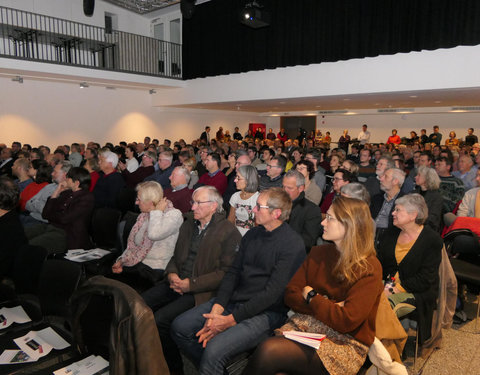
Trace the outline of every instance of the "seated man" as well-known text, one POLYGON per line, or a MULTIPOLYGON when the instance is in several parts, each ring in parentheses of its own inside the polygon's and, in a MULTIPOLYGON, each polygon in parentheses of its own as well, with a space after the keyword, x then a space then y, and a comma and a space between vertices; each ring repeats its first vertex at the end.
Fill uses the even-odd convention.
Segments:
POLYGON ((302 239, 285 221, 289 216, 291 208, 291 201, 287 193, 280 188, 273 188, 260 193, 254 210, 257 226, 251 229, 245 234, 233 264, 228 270, 218 290, 217 297, 180 315, 172 324, 172 337, 181 349, 199 368, 199 373, 205 375, 224 375, 224 366, 235 356, 247 350, 254 348, 285 322, 287 309, 283 302, 285 286, 306 257, 302 239))
POLYGON ((175 168, 170 176, 171 187, 164 190, 164 194, 167 199, 172 202, 173 206, 179 210, 183 213, 189 212, 191 208, 190 202, 192 197, 192 190, 188 188, 191 176, 189 171, 184 167, 180 166, 175 168))
POLYGON ((269 188, 274 187, 282 187, 282 182, 283 174, 287 165, 287 161, 285 157, 281 155, 279 155, 272 158, 266 167, 266 174, 264 173, 260 174, 259 187, 260 192, 269 188))
POLYGON ((122 175, 125 180, 126 186, 130 188, 135 188, 139 183, 144 181, 148 177, 152 175, 155 171, 154 165, 157 159, 155 151, 146 151, 142 157, 141 165, 133 172, 129 171, 126 164, 120 161, 118 165, 121 171, 122 175))
POLYGON ((95 198, 95 207, 98 208, 104 207, 117 208, 117 197, 119 193, 125 185, 122 175, 116 171, 116 169, 118 162, 118 156, 114 153, 110 151, 105 151, 100 153, 99 158, 99 165, 101 170, 100 177, 97 182, 93 191, 95 198))
POLYGON ((460 179, 464 183, 465 191, 467 191, 477 186, 476 179, 477 172, 477 168, 474 167, 474 163, 472 159, 469 155, 461 155, 458 160, 458 171, 453 171, 452 175, 460 179))
POLYGON ((29 176, 28 172, 30 168, 30 159, 21 158, 14 161, 12 168, 12 173, 17 179, 15 181, 19 188, 21 193, 29 184, 33 182, 32 178, 29 176))
POLYGON ((157 166, 159 168, 154 173, 147 177, 146 177, 144 181, 154 181, 159 182, 163 189, 170 187, 170 182, 169 178, 174 168, 173 161, 173 155, 171 151, 164 151, 159 154, 157 166))
POLYGON ((205 166, 208 172, 200 176, 199 180, 195 187, 198 187, 203 185, 207 185, 215 187, 222 196, 227 188, 227 178, 224 173, 220 169, 220 163, 221 165, 220 156, 218 153, 210 153, 207 157, 205 162, 205 166))
POLYGON ((295 170, 290 170, 285 175, 283 179, 283 188, 291 198, 292 202, 292 210, 287 221, 290 226, 299 234, 302 236, 305 246, 306 251, 309 252, 311 247, 315 245, 320 234, 322 217, 320 207, 305 198, 305 178, 301 173, 295 170))
POLYGON ((192 213, 187 214, 186 220, 180 228, 178 237, 173 256, 165 269, 165 279, 154 287, 141 294, 147 305, 152 308, 162 343, 163 350, 171 372, 181 369, 182 363, 181 358, 175 344, 170 337, 170 324, 179 315, 187 310, 208 300, 213 297, 225 273, 232 262, 242 237, 235 226, 225 218, 222 207, 223 201, 217 190, 209 185, 197 189, 193 194, 192 213))
POLYGON ((455 177, 451 174, 452 162, 449 158, 445 157, 439 157, 435 162, 435 169, 441 181, 440 186, 440 191, 444 199, 444 203, 443 212, 452 212, 457 204, 462 198, 465 192, 464 184, 459 178, 455 177))

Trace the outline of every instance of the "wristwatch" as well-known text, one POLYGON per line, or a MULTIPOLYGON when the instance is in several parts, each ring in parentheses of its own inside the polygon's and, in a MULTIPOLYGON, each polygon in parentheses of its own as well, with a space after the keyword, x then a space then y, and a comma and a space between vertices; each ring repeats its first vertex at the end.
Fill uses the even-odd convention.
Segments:
POLYGON ((312 289, 310 292, 308 292, 306 299, 306 303, 309 304, 312 298, 316 296, 317 294, 318 296, 318 292, 316 292, 316 291, 312 289))

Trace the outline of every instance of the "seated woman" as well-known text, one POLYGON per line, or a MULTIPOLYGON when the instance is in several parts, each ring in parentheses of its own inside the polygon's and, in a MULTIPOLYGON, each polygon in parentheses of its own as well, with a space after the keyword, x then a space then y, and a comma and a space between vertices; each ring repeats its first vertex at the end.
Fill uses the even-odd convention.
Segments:
POLYGON ((94 207, 94 196, 89 190, 91 182, 90 173, 85 169, 81 167, 73 167, 67 173, 66 180, 60 184, 47 201, 42 212, 42 217, 50 222, 50 224, 65 231, 66 237, 67 249, 88 249, 92 248, 89 233, 89 228, 94 207))
POLYGON ((442 211, 444 198, 439 189, 440 185, 440 179, 434 168, 430 168, 425 166, 420 166, 417 170, 417 175, 415 176, 415 180, 417 187, 417 191, 425 200, 428 210, 428 216, 425 224, 429 226, 435 231, 440 232, 442 224, 442 211))
POLYGON ((255 216, 253 210, 255 208, 259 194, 258 189, 259 178, 256 168, 250 165, 245 165, 238 168, 236 176, 234 180, 236 187, 239 191, 233 194, 230 200, 230 209, 228 219, 231 222, 236 226, 242 236, 246 234, 248 230, 252 228, 255 224, 255 216))
MULTIPOLYGON (((394 279, 394 284, 385 288, 385 292, 393 307, 400 303, 405 302, 416 307, 420 345, 430 337, 433 313, 436 303, 439 279, 438 275, 443 241, 439 234, 424 224, 428 216, 428 209, 424 199, 421 195, 415 193, 398 198, 395 202, 395 207, 392 214, 395 228, 387 232, 380 238, 377 253, 383 269, 383 279, 388 282, 394 279)), ((404 313, 409 313, 408 309, 404 313)))
POLYGON ((20 211, 25 211, 25 207, 27 202, 32 198, 41 190, 47 185, 52 182, 52 176, 53 168, 46 162, 42 160, 36 159, 31 162, 31 165, 28 171, 29 176, 33 179, 34 182, 28 185, 20 194, 20 198, 19 203, 20 211))
POLYGON ((320 188, 313 179, 315 175, 315 171, 314 166, 312 162, 308 160, 301 160, 295 165, 296 170, 300 172, 305 178, 305 198, 309 200, 315 204, 315 205, 319 206, 322 198, 322 192, 320 188))
POLYGON ((152 286, 163 277, 164 270, 173 254, 180 227, 183 222, 182 213, 171 204, 163 195, 163 190, 160 184, 154 181, 147 181, 137 185, 137 203, 141 212, 129 235, 126 249, 113 265, 111 270, 115 274, 123 274, 122 281, 140 289, 152 286))
POLYGON ((262 375, 282 373, 307 374, 333 374, 352 375, 356 374, 364 362, 369 348, 375 337, 375 320, 378 306, 383 287, 381 280, 381 266, 375 254, 372 221, 367 204, 361 200, 344 197, 337 197, 329 208, 326 218, 322 223, 324 230, 323 238, 334 243, 312 248, 306 259, 287 286, 285 294, 285 303, 296 312, 287 324, 282 327, 279 331, 294 330, 328 335, 317 350, 310 347, 282 337, 269 338, 259 346, 250 361, 245 373, 262 375))

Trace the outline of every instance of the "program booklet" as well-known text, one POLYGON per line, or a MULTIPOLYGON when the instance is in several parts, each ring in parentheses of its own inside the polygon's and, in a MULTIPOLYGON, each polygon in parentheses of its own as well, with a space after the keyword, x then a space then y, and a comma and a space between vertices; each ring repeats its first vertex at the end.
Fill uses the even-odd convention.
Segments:
POLYGON ((17 306, 10 308, 4 307, 0 308, 0 330, 9 327, 13 323, 22 324, 31 321, 30 317, 26 313, 22 306, 17 306))
POLYGON ((306 332, 294 331, 284 331, 283 334, 286 338, 303 344, 311 347, 315 349, 319 348, 322 340, 325 339, 326 335, 306 332))
POLYGON ((54 371, 53 375, 108 375, 109 362, 100 356, 91 355, 83 360, 73 363, 61 369, 54 371))

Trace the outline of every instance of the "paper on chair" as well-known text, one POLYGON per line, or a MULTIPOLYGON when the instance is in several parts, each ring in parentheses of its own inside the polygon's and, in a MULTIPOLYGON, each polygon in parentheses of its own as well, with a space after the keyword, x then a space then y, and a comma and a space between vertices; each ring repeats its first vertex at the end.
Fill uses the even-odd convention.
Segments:
POLYGON ((31 320, 24 310, 22 306, 15 306, 17 307, 8 308, 4 307, 0 309, 0 329, 4 329, 8 327, 15 322, 21 324, 31 321, 31 320))
POLYGON ((82 360, 74 363, 54 372, 54 375, 81 375, 108 374, 109 361, 108 362, 100 356, 92 355, 82 360))
POLYGON ((0 364, 19 364, 29 362, 33 362, 36 360, 30 357, 24 352, 20 350, 5 350, 0 356, 0 364))
POLYGON ((106 255, 110 253, 110 251, 104 249, 96 248, 91 250, 84 250, 80 249, 70 250, 67 253, 64 257, 65 259, 76 262, 86 262, 92 260, 99 259, 106 255))
POLYGON ((71 345, 55 332, 50 326, 44 329, 39 331, 30 331, 25 335, 14 340, 18 347, 30 357, 36 360, 48 354, 53 349, 61 350, 71 345))

